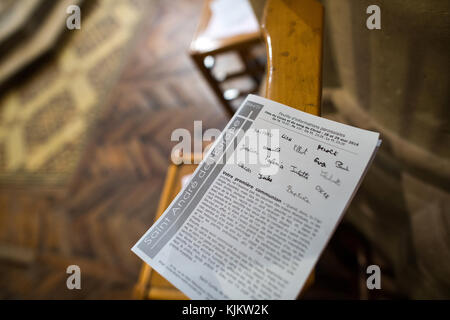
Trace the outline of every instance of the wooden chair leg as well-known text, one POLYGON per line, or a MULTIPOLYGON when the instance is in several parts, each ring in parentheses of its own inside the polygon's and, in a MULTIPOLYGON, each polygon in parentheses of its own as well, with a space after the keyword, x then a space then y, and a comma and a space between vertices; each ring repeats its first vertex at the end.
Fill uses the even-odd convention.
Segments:
POLYGON ((144 263, 141 268, 141 269, 138 281, 134 288, 133 296, 134 298, 139 300, 146 299, 146 295, 148 291, 152 269, 150 266, 144 263))

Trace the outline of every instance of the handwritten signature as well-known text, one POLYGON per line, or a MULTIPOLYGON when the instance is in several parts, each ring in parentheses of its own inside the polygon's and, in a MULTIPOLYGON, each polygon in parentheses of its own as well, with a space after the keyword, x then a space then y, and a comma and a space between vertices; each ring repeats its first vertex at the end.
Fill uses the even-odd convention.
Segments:
POLYGON ((317 156, 314 160, 314 162, 318 164, 318 165, 322 167, 326 167, 326 163, 324 161, 320 161, 320 160, 317 156))
POLYGON ((308 150, 308 148, 305 148, 299 145, 295 144, 293 150, 302 155, 305 155, 308 150))
POLYGON ((295 192, 293 189, 292 185, 288 185, 286 191, 286 192, 299 199, 302 200, 307 203, 310 204, 310 201, 307 196, 306 196, 299 192, 295 192))
POLYGON ((284 166, 281 161, 279 163, 275 158, 271 158, 268 156, 267 155, 266 160, 267 162, 274 165, 278 166, 280 169, 284 169, 284 166))
POLYGON ((317 185, 315 189, 326 199, 328 199, 330 195, 319 185, 317 185))
POLYGON ((332 155, 337 156, 338 152, 335 150, 331 148, 330 149, 326 148, 319 144, 317 148, 317 150, 324 151, 322 152, 328 153, 332 155))
POLYGON ((244 146, 241 146, 240 150, 244 150, 250 153, 253 153, 258 154, 258 152, 256 150, 252 149, 247 146, 243 145, 244 146))
POLYGON ((278 152, 278 154, 281 150, 280 147, 272 148, 267 146, 263 146, 263 149, 267 150, 269 155, 272 153, 270 152, 278 152))
POLYGON ((325 171, 322 170, 320 175, 325 179, 339 186, 341 185, 341 182, 339 178, 333 179, 333 174, 330 175, 329 172, 325 171))
POLYGON ((267 137, 272 137, 272 133, 270 132, 268 131, 270 130, 264 129, 255 129, 255 132, 259 134, 269 136, 267 137))
POLYGON ((258 174, 258 179, 261 179, 266 180, 270 182, 272 182, 272 179, 270 175, 266 175, 258 174))
POLYGON ((297 169, 297 167, 293 165, 291 165, 291 169, 290 171, 305 179, 308 179, 309 177, 309 173, 305 171, 300 170, 302 169, 297 169))
POLYGON ((346 167, 342 161, 336 161, 335 163, 336 167, 345 171, 349 171, 349 169, 347 165, 346 167))
POLYGON ((251 173, 252 172, 250 168, 245 166, 243 163, 239 163, 238 166, 247 172, 251 173))

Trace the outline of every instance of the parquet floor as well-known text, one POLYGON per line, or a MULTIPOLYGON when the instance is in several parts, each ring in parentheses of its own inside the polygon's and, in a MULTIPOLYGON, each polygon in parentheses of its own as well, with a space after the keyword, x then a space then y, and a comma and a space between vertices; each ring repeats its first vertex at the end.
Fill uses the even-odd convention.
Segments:
POLYGON ((152 223, 172 148, 178 142, 170 142, 171 132, 178 127, 193 131, 193 120, 203 119, 204 130, 212 127, 221 129, 227 120, 225 115, 187 55, 187 49, 197 23, 201 1, 197 0, 158 1, 157 10, 145 24, 143 32, 135 46, 119 82, 108 102, 89 141, 77 172, 69 184, 60 188, 44 188, 40 186, 15 187, 10 185, 2 185, 0 191, 0 299, 29 298, 33 299, 106 298, 131 298, 131 290, 137 279, 141 261, 130 251, 131 247, 152 223), (67 290, 66 285, 66 267, 72 264, 80 265, 82 290, 67 290))

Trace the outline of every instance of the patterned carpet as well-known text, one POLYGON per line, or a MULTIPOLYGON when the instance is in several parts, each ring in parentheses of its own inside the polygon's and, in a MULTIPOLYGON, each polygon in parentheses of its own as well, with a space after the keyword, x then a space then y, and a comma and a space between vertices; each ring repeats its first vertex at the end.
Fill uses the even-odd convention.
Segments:
POLYGON ((150 7, 154 6, 154 1, 140 0, 131 1, 112 0, 91 2, 88 11, 83 9, 82 30, 66 31, 71 35, 56 53, 46 59, 45 66, 40 68, 29 77, 23 77, 20 85, 7 92, 0 102, 0 183, 43 184, 47 185, 64 184, 73 174, 78 164, 92 125, 106 102, 113 86, 117 81, 130 49, 142 22, 152 16, 150 7), (150 15, 143 14, 150 11, 150 15))

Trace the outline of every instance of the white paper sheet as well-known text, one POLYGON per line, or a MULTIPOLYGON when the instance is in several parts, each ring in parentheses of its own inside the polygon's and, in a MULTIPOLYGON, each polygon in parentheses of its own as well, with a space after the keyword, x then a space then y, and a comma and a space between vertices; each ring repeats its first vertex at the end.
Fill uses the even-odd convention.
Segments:
POLYGON ((174 285, 192 299, 295 299, 303 286, 352 198, 376 150, 379 139, 379 134, 314 116, 257 96, 249 95, 183 189, 159 219, 143 236, 132 249, 136 254, 174 285))

